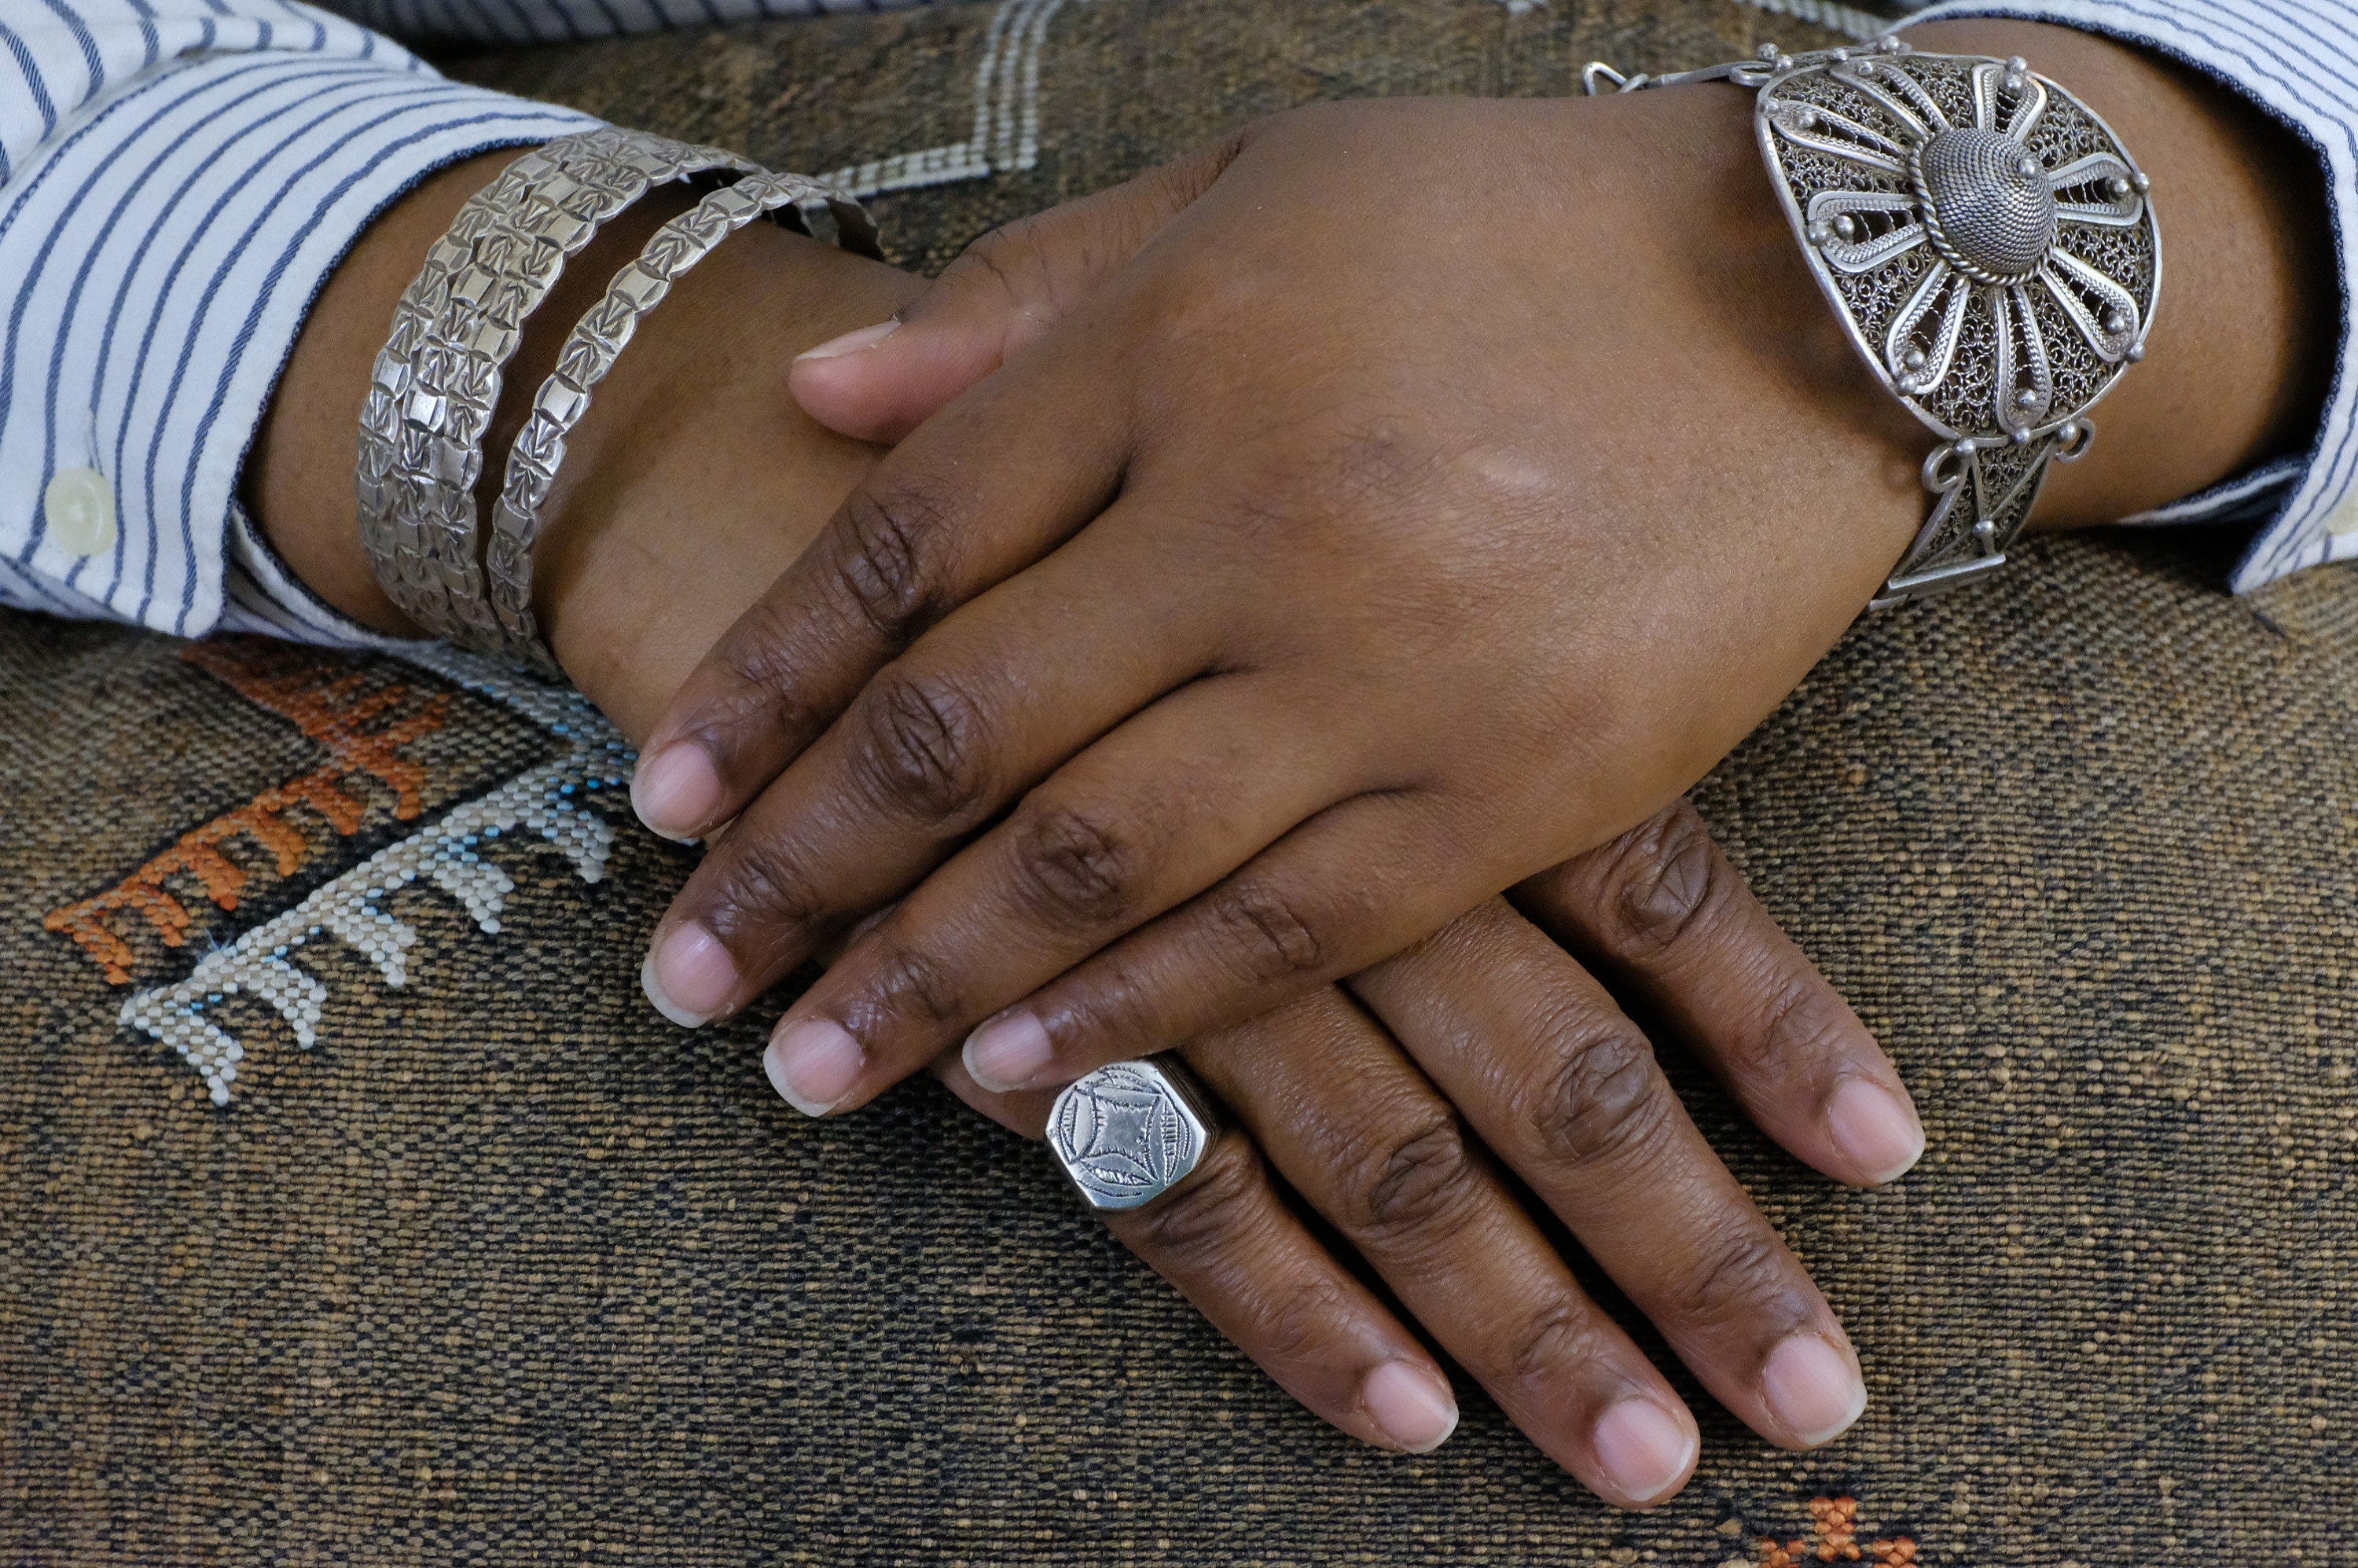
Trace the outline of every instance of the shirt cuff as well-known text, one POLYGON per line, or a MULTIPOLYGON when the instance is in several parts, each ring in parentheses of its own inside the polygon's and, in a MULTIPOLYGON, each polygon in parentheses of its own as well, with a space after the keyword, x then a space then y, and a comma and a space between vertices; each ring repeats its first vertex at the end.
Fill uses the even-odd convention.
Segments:
POLYGON ((2319 158, 2325 172, 2340 295, 2334 375, 2313 447, 2295 460, 2273 462, 2203 492, 2129 521, 2159 524, 2265 519, 2264 525, 2230 580, 2235 592, 2246 592, 2307 567, 2358 557, 2358 362, 2353 355, 2353 298, 2358 291, 2358 258, 2350 243, 2358 209, 2358 14, 2344 5, 2266 0, 1954 0, 1913 14, 1904 25, 1983 16, 2055 23, 2114 37, 2181 60, 2243 94, 2295 133, 2319 158))
POLYGON ((262 586, 271 578, 243 557, 236 578, 244 606, 230 612, 230 557, 239 473, 286 359, 317 293, 369 222, 428 173, 486 149, 540 143, 598 124, 589 116, 441 79, 391 47, 371 59, 293 53, 199 55, 135 76, 84 105, 0 189, 0 276, 11 319, 0 353, 0 599, 100 613, 184 637, 252 621, 256 592, 318 638, 362 646, 383 643, 361 628, 338 629, 262 586), (82 503, 72 519, 49 517, 45 495, 59 475, 75 470, 82 503), (113 504, 113 534, 92 524, 92 481, 113 504))

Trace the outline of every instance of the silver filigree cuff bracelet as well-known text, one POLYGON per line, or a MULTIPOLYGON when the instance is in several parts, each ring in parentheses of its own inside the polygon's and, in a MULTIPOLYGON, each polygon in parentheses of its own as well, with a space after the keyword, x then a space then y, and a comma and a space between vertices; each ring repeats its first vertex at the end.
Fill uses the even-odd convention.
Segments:
POLYGON ((1758 59, 1659 78, 1628 77, 1594 62, 1582 74, 1589 93, 1721 80, 1757 91, 1755 124, 1768 169, 1808 262, 1855 346, 1887 388, 1942 440, 1922 466, 1931 514, 1872 607, 1887 608, 1979 578, 1999 567, 2034 507, 2050 463, 2080 458, 2094 436, 2089 411, 2143 353, 2160 282, 2160 250, 2145 175, 2103 120, 2062 88, 2031 71, 2024 59, 1923 53, 1887 37, 1873 45, 1790 55, 1766 45, 1758 59))

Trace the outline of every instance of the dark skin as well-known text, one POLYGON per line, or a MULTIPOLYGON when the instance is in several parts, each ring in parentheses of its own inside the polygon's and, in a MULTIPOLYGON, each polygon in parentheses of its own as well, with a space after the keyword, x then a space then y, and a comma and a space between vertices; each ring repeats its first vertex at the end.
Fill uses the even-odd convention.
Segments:
MULTIPOLYGON (((1498 1173, 1504 1165, 1542 1194, 1652 1311, 1719 1395, 1775 1442, 1803 1447, 1845 1424, 1865 1395, 1853 1353, 1826 1302, 1693 1128, 1652 1063, 1650 1046, 1571 950, 1660 1008, 1771 1134, 1830 1176, 1862 1184, 1893 1178, 1915 1160, 1923 1138, 1897 1072, 1862 1025, 1745 888, 1682 805, 1628 838, 1485 908, 1368 976, 1190 1045, 1188 1054, 1239 1122, 1179 1192, 1112 1227, 1299 1400, 1346 1432, 1390 1448, 1428 1448, 1455 1426, 1455 1397, 1427 1346, 1305 1228, 1280 1194, 1281 1180, 1307 1196, 1542 1447, 1610 1502, 1639 1508, 1673 1494, 1694 1463, 1694 1422, 1660 1374, 1592 1302, 1498 1173), (1683 1205, 1689 1246, 1652 1248, 1666 1193, 1683 1205), (1801 1368, 1771 1382, 1769 1361, 1791 1340, 1801 1368)), ((535 572, 543 625, 576 681, 634 737, 762 585, 799 554, 879 454, 811 422, 784 393, 795 353, 870 312, 915 297, 913 279, 757 225, 687 276, 620 362, 575 438, 535 572), (775 343, 742 332, 749 312, 781 323, 775 343)), ((401 631, 353 545, 348 476, 362 386, 394 300, 459 204, 504 164, 504 154, 449 169, 379 222, 331 281, 283 379, 252 471, 251 500, 306 579, 351 612, 401 631)), ((685 195, 658 193, 577 260, 538 321, 568 323, 685 195)), ((956 1092, 1009 1126, 1037 1138, 1047 1097, 995 1095, 976 1086, 950 1055, 938 1067, 956 1092)), ((556 350, 533 333, 508 381, 495 446, 556 350)))
MULTIPOLYGON (((1590 1302, 1498 1173, 1508 1168, 1610 1271, 1715 1395, 1771 1441, 1801 1447, 1833 1436, 1865 1400, 1855 1359, 1830 1307, 1699 1137, 1598 975, 1650 1003, 1780 1143, 1837 1180, 1886 1181, 1914 1161, 1922 1137, 1896 1072, 1865 1029, 1762 911, 1669 787, 1700 770, 1813 659, 1849 615, 1770 579, 1732 585, 1576 534, 1591 574, 1679 602, 1749 603, 1747 679, 1658 705, 1690 727, 1678 737, 1621 736, 1618 779, 1567 788, 1598 845, 1483 903, 1498 868, 1453 923, 1338 984, 1255 992, 1282 1007, 1234 1022, 1208 992, 1187 1054, 1241 1123, 1180 1191, 1114 1227, 1311 1410, 1388 1447, 1429 1448, 1455 1423, 1455 1400, 1426 1346, 1295 1220, 1273 1182, 1282 1176, 1370 1261, 1414 1318, 1560 1463, 1610 1502, 1644 1507, 1673 1494, 1694 1465, 1693 1421, 1652 1366, 1590 1302)), ((798 751, 789 717, 821 736, 887 647, 853 648, 778 608, 842 557, 821 535, 857 488, 878 483, 880 450, 816 423, 892 439, 1006 359, 1060 366, 1076 386, 1125 355, 1048 344, 1122 290, 1120 263, 1245 159, 1219 155, 1010 232, 930 292, 905 276, 757 225, 692 272, 624 355, 573 439, 536 567, 537 608, 561 663, 631 735, 719 733, 682 721, 750 643, 808 650, 839 679, 834 708, 741 701, 725 776, 747 801, 798 751), (902 310, 909 324, 870 351, 794 363, 795 353, 902 310)), ((2108 405, 2097 453, 2050 491, 2050 519, 2088 522, 2180 493, 2288 444, 2316 405, 2301 341, 2330 297, 2306 273, 2294 157, 2235 106, 2106 44, 1994 23, 1923 33, 1921 47, 2028 54, 2111 116, 2168 194, 2169 295, 2149 362, 2108 405)), ((1723 195, 1705 232, 1649 232, 1645 242, 1738 257, 1699 317, 1690 297, 1649 351, 1736 301, 1788 326, 1744 364, 1788 400, 1812 434, 1775 433, 1830 495, 1832 525, 1755 556, 1863 599, 1913 526, 1915 436, 1833 338, 1784 231, 1746 205, 1762 188, 1739 93, 1695 89, 1666 130, 1723 195)), ((248 475, 250 502, 291 564, 330 600, 373 625, 404 631, 358 550, 349 484, 360 392, 396 296, 460 203, 506 162, 503 153, 444 170, 376 223, 330 283, 286 372, 248 475)), ((838 1012, 875 981, 878 946, 925 935, 914 901, 857 935, 858 925, 980 827, 878 820, 870 801, 827 806, 825 787, 791 811, 758 806, 723 838, 682 903, 701 922, 778 832, 854 878, 797 922, 756 898, 714 922, 733 972, 720 1011, 747 1001, 774 967, 853 938, 811 1009, 838 1012)), ((1358 105, 1282 116, 1260 132, 1272 200, 1320 158, 1431 114, 1529 114, 1520 130, 1560 155, 1589 135, 1594 110, 1574 105, 1358 105)), ((569 323, 686 193, 667 190, 633 209, 573 265, 509 375, 490 466, 569 323)), ((1449 640, 1364 637, 1418 609, 1366 574, 1327 569, 1303 610, 1376 674, 1388 639, 1420 650, 1402 701, 1444 690, 1449 640)), ((970 1103, 1036 1136, 1046 1095, 985 1091, 958 1063, 957 1009, 914 1031, 886 1012, 845 1108, 880 1089, 929 1031, 938 1071, 970 1103)), ((1216 564, 1195 544, 1139 557, 1072 600, 1164 626, 1210 602, 1249 617, 1252 600, 1215 585, 1174 600, 1165 586, 1216 564)), ((1532 755, 1510 710, 1562 672, 1497 682, 1476 718, 1501 740, 1461 793, 1514 800, 1532 755)), ((1024 628, 1044 692, 1088 633, 1088 615, 1059 610, 1024 628)), ((1648 492, 1648 505, 1694 514, 1729 502, 1702 468, 1648 492)), ((1614 425, 1558 403, 1549 419, 1611 446, 1614 425)), ((1199 372, 1250 395, 1271 355, 1199 372)), ((1345 755, 1298 726, 1285 742, 1314 769, 1345 755)), ((1639 641, 1671 683, 1704 655, 1639 641)), ((990 942, 1023 929, 1001 913, 951 920, 990 942)), ((1476 477, 1507 515, 1521 477, 1496 469, 1476 477)), ((1513 640, 1493 626, 1472 639, 1503 669, 1513 640)), ((1477 811, 1451 839, 1480 865, 1477 811)), ((1160 297, 1180 324, 1207 320, 1184 295, 1160 297)), ((973 427, 962 402, 940 421, 942 441, 973 427)), ((795 679, 817 667, 799 653, 775 670, 795 679)), ((1087 428, 1068 421, 1048 435, 1085 446, 1087 428)), ((1381 712, 1409 738, 1413 703, 1381 712)))
MULTIPOLYGON (((683 834, 736 822, 679 896, 652 946, 651 985, 676 1016, 730 1012, 866 911, 892 903, 780 1022, 771 1062, 784 1094, 812 1113, 851 1108, 963 1039, 968 1070, 995 1088, 1044 1087, 1256 1014, 1412 943, 1468 905, 1660 811, 1774 708, 1859 612, 1924 517, 1918 466, 1931 442, 1858 362, 1812 282, 1759 166, 1748 92, 1718 83, 1588 101, 1364 101, 1301 109, 1130 186, 990 238, 888 337, 805 362, 795 389, 839 429, 903 442, 690 679, 656 725, 635 796, 651 827, 683 834)), ((2300 440, 2317 407, 2320 290, 2303 268, 2304 155, 2223 92, 2094 36, 2014 23, 1923 27, 1923 49, 2026 54, 2107 116, 2153 175, 2169 266, 2149 354, 2098 411, 2093 452, 2055 476, 2048 523, 2081 526, 2179 498, 2300 440)))

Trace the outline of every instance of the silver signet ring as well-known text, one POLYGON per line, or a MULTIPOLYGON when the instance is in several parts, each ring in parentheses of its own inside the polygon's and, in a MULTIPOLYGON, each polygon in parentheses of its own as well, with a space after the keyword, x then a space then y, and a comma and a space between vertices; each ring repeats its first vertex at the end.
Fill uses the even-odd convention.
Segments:
POLYGON ((1146 1205, 1195 1171, 1220 1126, 1207 1094, 1174 1055, 1163 1056, 1113 1064, 1089 1073, 1065 1088, 1052 1104, 1046 1139, 1060 1165, 1091 1207, 1100 1210, 1129 1210, 1146 1205))

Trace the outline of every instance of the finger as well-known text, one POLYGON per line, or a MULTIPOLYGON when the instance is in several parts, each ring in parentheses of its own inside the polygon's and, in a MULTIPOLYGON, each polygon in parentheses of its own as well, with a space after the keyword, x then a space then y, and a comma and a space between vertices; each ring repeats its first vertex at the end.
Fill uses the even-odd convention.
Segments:
POLYGON ((841 505, 816 541, 723 635, 666 706, 645 743, 631 798, 650 829, 674 838, 702 837, 737 813, 838 715, 875 671, 957 605, 1036 560, 1104 508, 1116 490, 1127 435, 1119 400, 1103 393, 1104 366, 1044 353, 952 406, 883 460, 841 505))
MULTIPOLYGON (((1446 1377, 1412 1334, 1312 1236, 1277 1194, 1257 1152, 1244 1132, 1231 1129, 1218 1137, 1186 1180, 1141 1209, 1103 1216, 1114 1234, 1182 1292, 1222 1333, 1305 1408, 1348 1434, 1383 1448, 1422 1453, 1438 1447, 1456 1427, 1457 1405, 1446 1377)), ((966 1102, 1031 1139, 1042 1137, 1053 1095, 997 1096, 975 1084, 951 1056, 936 1065, 946 1083, 966 1102)))
POLYGON ((1911 1168, 1924 1149, 1924 1130, 1896 1067, 1853 1011, 1758 900, 1683 799, 1621 838, 1524 882, 1509 896, 1530 918, 1599 971, 1640 994, 1674 1033, 1707 1061, 1756 1124, 1791 1153, 1834 1178, 1862 1185, 1889 1182, 1911 1168))
MULTIPOLYGON (((734 1011, 802 962, 827 931, 906 891, 986 822, 1103 732, 1146 709, 1065 770, 986 840, 995 877, 947 871, 867 949, 880 962, 908 947, 926 963, 925 999, 966 993, 981 969, 1001 989, 946 1039, 913 1038, 886 1008, 865 1044, 889 1070, 877 1087, 913 1069, 987 1012, 1235 865, 1328 799, 1321 752, 1303 745, 1300 725, 1247 724, 1267 677, 1238 674, 1185 684, 1213 661, 1216 607, 1206 595, 1180 591, 1181 574, 1106 566, 1107 535, 1095 530, 958 612, 875 677, 838 723, 749 806, 678 893, 650 946, 649 998, 674 1021, 693 1023, 734 1011), (1044 969, 1033 956, 1023 985, 1005 990, 1013 954, 1041 947, 1053 935, 1065 945, 1044 969), (1141 584, 1137 596, 1093 590, 1109 568, 1141 584), (1043 652, 1011 661, 1004 650, 1030 645, 1043 652), (1079 925, 1099 933, 1071 951, 1079 925)), ((876 970, 855 960, 797 1016, 858 992, 842 977, 876 970)))
POLYGON ((858 439, 896 443, 965 389, 992 373, 1116 273, 1176 214, 1197 199, 1234 158, 1237 141, 1198 150, 1113 188, 994 230, 968 248, 926 292, 890 320, 842 335, 797 357, 789 386, 806 412, 820 422, 858 439))
POLYGON ((1446 1352, 1476 1379, 1536 1444, 1593 1490, 1620 1507, 1651 1507, 1675 1493, 1692 1472, 1699 1439, 1691 1413, 1636 1345, 1580 1288, 1563 1260, 1464 1131, 1452 1107, 1368 1016, 1332 987, 1277 1012, 1189 1045, 1186 1057, 1242 1119, 1278 1172, 1365 1257, 1446 1352))
POLYGON ((1199 895, 1161 915, 982 1022, 966 1042, 965 1061, 979 1080, 1001 1088, 1033 1088, 1066 1082, 1109 1061, 1144 1054, 1255 1016, 1411 945, 1498 884, 1447 822, 1435 798, 1420 790, 1360 795, 1325 808, 1199 895))
POLYGON ((955 1053, 945 1053, 928 1066, 935 1076, 966 1104, 1011 1131, 1035 1141, 1042 1140, 1056 1095, 1056 1091, 1026 1091, 1003 1095, 982 1087, 965 1072, 955 1053))
MULTIPOLYGON (((854 1108, 966 1036, 992 1014, 1220 877, 1332 800, 1332 759, 1293 721, 1261 717, 1290 707, 1254 699, 1271 676, 1246 675, 1196 683, 1163 699, 1033 790, 1001 824, 934 872, 796 1000, 775 1027, 771 1058, 782 1094, 813 1115, 854 1108)), ((767 941, 773 925, 734 909, 722 912, 756 944, 767 941)), ((1017 1084, 987 1070, 977 1076, 992 1087, 1052 1087, 1017 1084)), ((763 853, 743 831, 731 834, 732 849, 763 853)))
POLYGON ((1790 1447, 1818 1446, 1849 1427, 1866 1396, 1854 1352, 1835 1316, 1797 1260, 1694 1128, 1657 1065, 1647 1039, 1568 954, 1495 899, 1401 956, 1350 982, 1487 1142, 1564 1222, 1715 1397, 1765 1437, 1790 1447))

